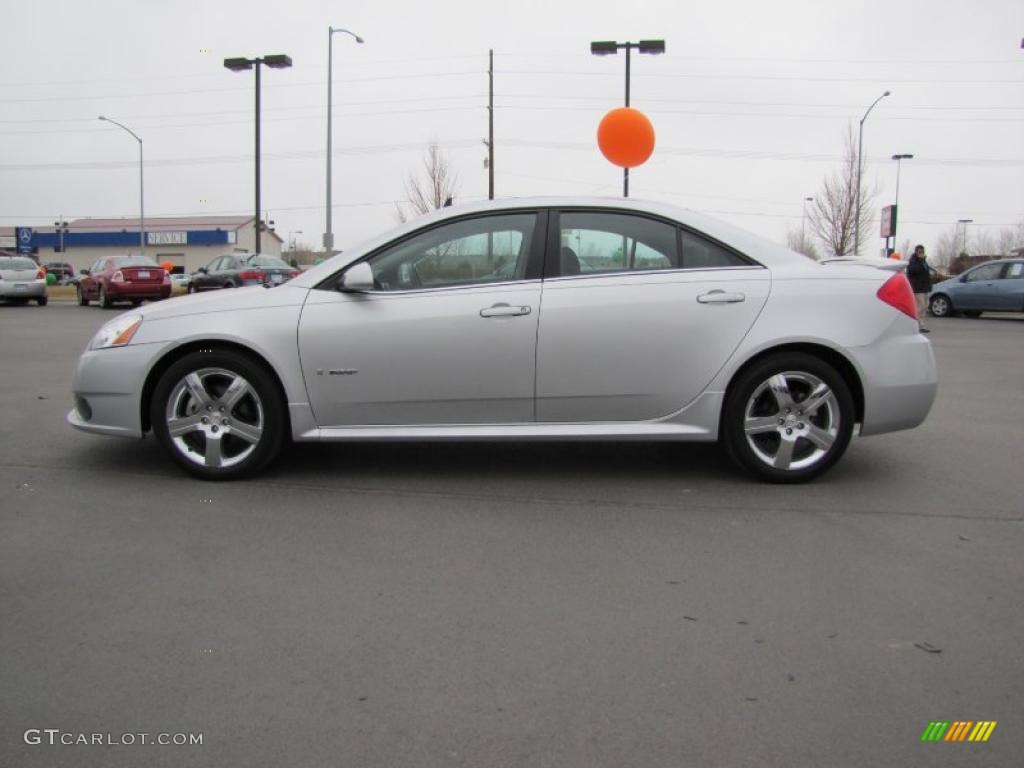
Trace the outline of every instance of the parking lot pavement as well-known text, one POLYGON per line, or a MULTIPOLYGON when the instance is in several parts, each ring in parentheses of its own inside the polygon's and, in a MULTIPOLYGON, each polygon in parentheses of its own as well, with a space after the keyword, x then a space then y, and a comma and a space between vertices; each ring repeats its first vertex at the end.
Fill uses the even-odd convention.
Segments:
POLYGON ((123 441, 75 433, 64 423, 74 359, 110 311, 55 303, 46 308, 0 306, 0 415, 7 438, 0 445, 0 655, 0 766, 459 766, 1017 765, 1024 748, 1024 654, 1021 650, 1024 523, 1020 437, 1024 416, 1024 317, 931 320, 940 374, 939 397, 926 424, 914 431, 856 440, 837 468, 813 485, 760 486, 734 471, 715 447, 633 444, 296 446, 260 480, 221 484, 193 481, 177 471, 152 440, 123 441), (202 746, 25 744, 25 730, 49 728, 72 734, 202 733, 202 746), (921 734, 933 720, 998 721, 985 744, 921 743, 921 734))

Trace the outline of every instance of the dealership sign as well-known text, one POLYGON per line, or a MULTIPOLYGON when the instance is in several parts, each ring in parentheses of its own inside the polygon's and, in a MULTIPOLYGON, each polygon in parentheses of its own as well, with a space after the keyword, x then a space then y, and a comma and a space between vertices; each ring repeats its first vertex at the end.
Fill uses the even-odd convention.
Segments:
POLYGON ((147 243, 150 245, 187 245, 187 231, 173 231, 171 232, 147 232, 147 243))

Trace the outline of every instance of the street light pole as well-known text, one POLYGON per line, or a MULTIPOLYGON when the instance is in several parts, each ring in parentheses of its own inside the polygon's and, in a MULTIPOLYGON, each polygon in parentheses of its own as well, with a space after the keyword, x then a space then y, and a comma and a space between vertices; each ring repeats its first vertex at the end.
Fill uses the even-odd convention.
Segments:
POLYGON ((260 139, 261 108, 260 97, 261 92, 260 65, 264 64, 269 67, 278 69, 292 67, 292 61, 289 56, 282 54, 277 54, 249 59, 242 57, 224 59, 224 66, 234 72, 255 68, 255 211, 254 219, 255 235, 255 253, 260 253, 261 245, 261 201, 260 197, 261 185, 260 162, 261 158, 260 139))
POLYGON ((104 116, 98 116, 99 120, 111 123, 121 128, 135 138, 139 145, 139 177, 140 199, 140 224, 139 228, 140 244, 140 255, 145 255, 144 216, 144 194, 143 171, 144 166, 143 161, 143 140, 129 128, 121 123, 104 116))
POLYGON ((967 228, 967 224, 973 223, 973 219, 959 219, 958 224, 962 225, 963 229, 962 247, 961 252, 966 254, 967 228))
POLYGON ((867 110, 864 115, 860 120, 858 138, 857 166, 856 181, 856 199, 854 229, 854 255, 859 257, 859 231, 861 220, 861 184, 862 150, 863 129, 864 123, 872 110, 882 99, 890 95, 890 91, 886 90, 883 94, 876 99, 867 110))
POLYGON ((805 236, 806 214, 806 202, 813 202, 814 198, 809 196, 803 199, 802 204, 802 214, 801 237, 801 247, 805 246, 806 242, 805 236))
POLYGON ((913 159, 914 154, 895 154, 890 158, 897 161, 897 168, 896 185, 894 206, 896 210, 896 220, 894 223, 892 236, 893 238, 893 250, 896 250, 897 240, 897 233, 899 214, 899 208, 898 204, 900 183, 901 160, 906 159, 913 159))
POLYGON ((339 32, 345 33, 353 37, 358 44, 364 43, 364 39, 347 29, 329 27, 328 73, 327 94, 327 144, 326 167, 326 222, 323 243, 326 255, 330 256, 334 246, 332 214, 332 109, 333 89, 332 85, 333 63, 333 34, 339 32))
MULTIPOLYGON (((640 54, 663 54, 665 50, 665 40, 642 40, 636 43, 631 42, 599 41, 591 43, 591 54, 596 55, 616 55, 619 49, 625 49, 626 54, 625 65, 625 106, 630 107, 631 49, 637 49, 640 54)), ((623 196, 628 198, 629 188, 629 167, 623 169, 623 196)))

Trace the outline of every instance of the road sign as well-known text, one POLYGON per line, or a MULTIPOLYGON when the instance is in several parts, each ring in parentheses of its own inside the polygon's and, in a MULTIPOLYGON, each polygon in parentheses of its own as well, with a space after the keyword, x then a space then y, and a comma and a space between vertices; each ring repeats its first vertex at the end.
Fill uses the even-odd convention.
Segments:
POLYGON ((31 243, 33 235, 33 230, 28 227, 16 227, 15 231, 17 246, 17 252, 21 254, 30 254, 32 251, 31 243))

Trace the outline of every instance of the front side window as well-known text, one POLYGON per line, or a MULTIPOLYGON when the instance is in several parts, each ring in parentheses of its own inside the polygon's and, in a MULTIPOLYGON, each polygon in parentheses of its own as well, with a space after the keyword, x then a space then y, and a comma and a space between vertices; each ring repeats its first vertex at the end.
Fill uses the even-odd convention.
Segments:
POLYGON ((967 282, 972 282, 994 280, 999 279, 1001 273, 1004 265, 1002 264, 987 264, 977 268, 968 274, 967 278, 967 282))
POLYGON ((531 213, 497 215, 459 221, 443 225, 418 234, 373 256, 369 261, 379 290, 390 291, 424 289, 503 282, 524 279, 537 216, 531 213))
POLYGON ((1021 278, 1024 274, 1024 262, 1015 262, 1010 264, 1005 278, 1021 278))

